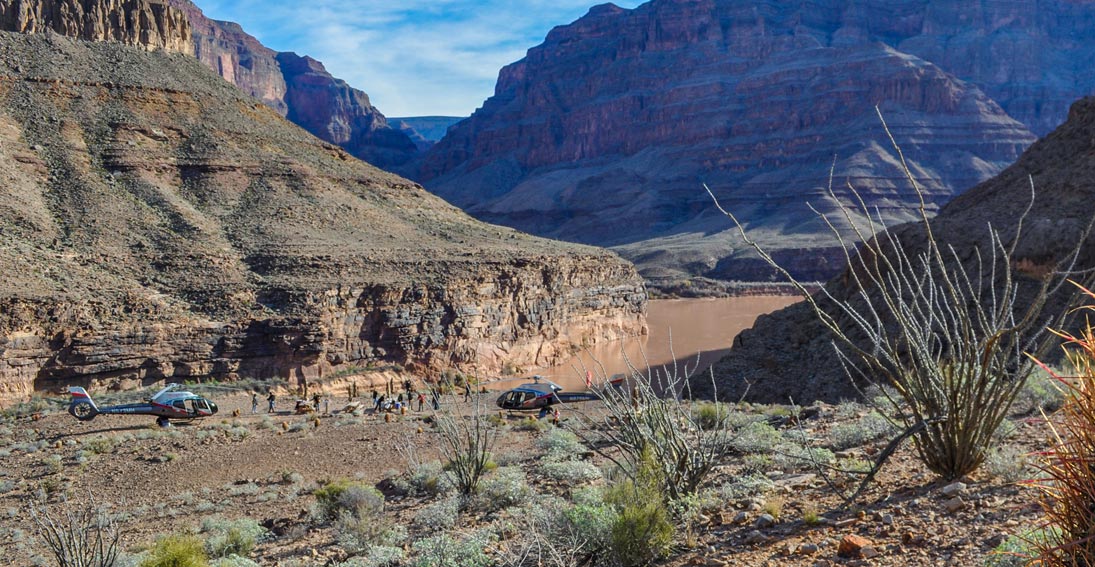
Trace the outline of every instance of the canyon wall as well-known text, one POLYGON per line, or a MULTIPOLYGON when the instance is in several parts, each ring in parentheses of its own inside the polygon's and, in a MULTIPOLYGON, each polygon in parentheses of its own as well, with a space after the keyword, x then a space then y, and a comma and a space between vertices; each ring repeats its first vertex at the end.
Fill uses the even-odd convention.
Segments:
POLYGON ((833 238, 809 205, 845 226, 835 202, 855 203, 854 186, 884 225, 911 220, 919 204, 875 110, 878 106, 927 199, 929 211, 1008 166, 1037 138, 1064 120, 1070 101, 1095 90, 1095 76, 1081 64, 1095 56, 1095 3, 1064 0, 1028 3, 992 0, 961 4, 944 0, 826 1, 653 0, 629 11, 610 4, 594 7, 584 18, 552 30, 543 42, 500 72, 494 95, 470 118, 454 126, 423 158, 415 177, 440 196, 482 219, 553 238, 609 246, 637 263, 645 278, 662 287, 698 276, 726 280, 770 281, 774 276, 715 209, 702 185, 706 184, 768 250, 789 258, 798 277, 825 280, 840 270, 842 262, 833 238))
POLYGON ((410 182, 365 164, 335 145, 320 141, 212 73, 192 56, 162 50, 147 52, 108 42, 88 42, 57 35, 0 32, 0 179, 0 288, 0 404, 22 399, 32 390, 55 391, 71 383, 113 388, 152 383, 166 378, 313 377, 372 363, 398 363, 429 373, 451 367, 488 376, 504 366, 553 363, 576 348, 644 332, 646 292, 633 266, 604 250, 549 241, 476 221, 410 182))
POLYGON ((190 52, 193 48, 190 26, 185 14, 167 5, 162 0, 0 0, 0 29, 25 33, 53 32, 90 41, 113 41, 148 49, 163 49, 180 52, 190 52))
POLYGON ((229 81, 319 138, 342 147, 351 154, 376 166, 391 170, 406 163, 418 153, 417 147, 408 135, 390 125, 382 113, 371 104, 367 94, 330 75, 319 61, 292 53, 280 53, 268 48, 235 23, 209 19, 191 0, 165 0, 186 14, 194 30, 195 54, 204 64, 229 81))

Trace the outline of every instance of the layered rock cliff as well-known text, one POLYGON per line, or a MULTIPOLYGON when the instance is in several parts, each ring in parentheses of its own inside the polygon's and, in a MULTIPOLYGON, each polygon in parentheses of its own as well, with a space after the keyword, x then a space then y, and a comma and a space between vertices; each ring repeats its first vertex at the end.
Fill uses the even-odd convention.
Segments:
POLYGON ((186 53, 193 49, 190 26, 185 14, 167 5, 161 0, 0 0, 0 29, 25 33, 39 33, 48 31, 92 41, 113 41, 147 49, 162 49, 186 53))
POLYGON ((1095 55, 1095 3, 1061 0, 1033 3, 985 0, 969 5, 940 0, 887 1, 654 0, 631 10, 603 4, 572 24, 556 28, 522 60, 502 69, 494 96, 427 153, 417 176, 428 188, 480 218, 556 238, 611 246, 636 262, 647 279, 659 283, 698 275, 723 279, 766 280, 773 274, 747 250, 714 212, 701 183, 706 182, 767 247, 783 257, 801 278, 828 278, 840 268, 825 227, 806 206, 807 201, 823 212, 834 212, 827 188, 832 165, 837 199, 849 200, 848 181, 890 222, 908 220, 917 200, 902 186, 900 169, 873 109, 878 105, 934 206, 1004 169, 1036 138, 1064 118, 1068 102, 1095 89, 1095 76, 1080 64, 1095 55))
POLYGON ((388 361, 426 369, 458 367, 488 375, 505 364, 549 363, 575 348, 644 331, 645 292, 634 268, 609 252, 547 241, 476 221, 409 182, 359 162, 337 146, 321 142, 213 74, 192 57, 160 51, 148 53, 111 43, 88 43, 56 35, 0 34, 0 179, 0 308, 0 399, 10 401, 30 393, 80 383, 111 387, 175 378, 318 377, 337 369, 388 361))
MULTIPOLYGON (((981 249, 983 258, 989 258, 987 231, 990 225, 1001 232, 1005 246, 1012 246, 1017 222, 1031 198, 1031 179, 1035 188, 1035 198, 1018 243, 1013 261, 1018 280, 1027 292, 1039 283, 1036 279, 1073 251, 1095 213, 1095 154, 1092 149, 1095 138, 1095 97, 1075 102, 1065 123, 1032 146, 1017 162, 997 176, 977 186, 949 202, 931 222, 932 231, 945 245, 953 247, 972 273, 976 273, 974 249, 981 249)), ((859 395, 836 360, 829 338, 807 306, 800 304, 759 318, 753 328, 744 332, 729 354, 715 366, 720 395, 732 399, 743 392, 748 381, 750 399, 782 403, 790 397, 803 404, 815 399, 834 401, 859 395)), ((914 253, 924 247, 924 229, 915 223, 893 227, 891 231, 904 248, 914 253)), ((1074 278, 1080 281, 1091 276, 1083 272, 1095 266, 1095 236, 1089 235, 1076 261, 1074 278)), ((827 287, 835 297, 855 300, 858 293, 846 272, 828 282, 827 287)), ((1047 314, 1061 313, 1073 288, 1068 286, 1049 301, 1047 314)), ((1029 305, 1029 297, 1019 297, 1019 310, 1029 305)), ((1055 359, 1061 352, 1050 352, 1055 359)))
POLYGON ((235 23, 209 19, 191 0, 163 0, 186 13, 193 27, 195 55, 205 64, 223 77, 321 139, 343 147, 352 155, 379 167, 391 170, 409 161, 418 151, 414 143, 407 134, 389 125, 383 114, 370 104, 367 94, 330 75, 319 61, 291 53, 279 53, 266 47, 235 23))

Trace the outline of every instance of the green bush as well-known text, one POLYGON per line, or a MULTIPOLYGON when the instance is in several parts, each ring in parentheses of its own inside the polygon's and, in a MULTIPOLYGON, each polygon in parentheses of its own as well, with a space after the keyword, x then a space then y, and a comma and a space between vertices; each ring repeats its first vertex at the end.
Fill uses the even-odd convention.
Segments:
POLYGON ((742 428, 731 442, 732 447, 737 451, 744 454, 764 454, 772 452, 778 444, 784 440, 776 429, 764 422, 753 422, 742 428))
POLYGON ((587 450, 578 437, 572 432, 564 429, 553 428, 537 440, 537 445, 544 453, 544 458, 555 461, 570 460, 575 459, 587 450))
POLYGON ((520 504, 533 493, 527 483, 524 471, 519 467, 500 467, 492 474, 481 481, 472 502, 474 508, 487 512, 492 512, 520 504))
POLYGON ((187 535, 171 535, 157 541, 147 557, 140 563, 140 567, 209 567, 209 562, 202 541, 196 537, 187 535))
POLYGON ((210 557, 217 558, 224 558, 234 555, 244 557, 248 556, 257 544, 266 534, 266 530, 254 520, 249 518, 243 518, 235 520, 226 520, 219 518, 208 518, 203 520, 201 530, 206 536, 205 548, 210 557))
POLYGON ((649 448, 643 448, 638 469, 633 475, 614 484, 607 492, 605 501, 616 509, 617 515, 611 529, 612 548, 619 562, 625 567, 637 567, 647 565, 668 555, 675 531, 668 513, 661 468, 655 461, 649 448))
POLYGON ((589 462, 585 461, 547 461, 539 467, 540 472, 545 476, 554 480, 573 483, 580 482, 588 482, 602 478, 602 473, 596 466, 589 462))
POLYGON ((358 519, 364 519, 377 516, 383 512, 384 502, 383 494, 371 486, 365 484, 344 479, 339 479, 328 483, 314 492, 317 502, 317 515, 321 521, 327 521, 339 518, 342 512, 346 512, 358 519))
POLYGON ((466 538, 456 540, 447 533, 417 541, 412 546, 415 567, 486 567, 492 564, 491 558, 485 553, 484 549, 493 539, 488 532, 479 531, 466 538))
POLYGON ((730 413, 729 407, 725 404, 714 402, 698 402, 692 407, 694 421, 704 430, 712 430, 723 426, 726 422, 730 413))

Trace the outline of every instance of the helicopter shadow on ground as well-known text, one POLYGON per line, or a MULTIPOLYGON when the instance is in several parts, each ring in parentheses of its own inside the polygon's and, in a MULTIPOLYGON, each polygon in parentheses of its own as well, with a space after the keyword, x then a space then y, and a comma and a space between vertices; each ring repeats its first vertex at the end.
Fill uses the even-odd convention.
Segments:
POLYGON ((157 427, 154 421, 143 425, 124 425, 100 427, 96 427, 78 431, 56 434, 55 439, 79 437, 105 433, 117 433, 129 431, 136 431, 152 429, 157 429, 188 428, 197 425, 196 421, 173 423, 168 427, 164 428, 157 427))

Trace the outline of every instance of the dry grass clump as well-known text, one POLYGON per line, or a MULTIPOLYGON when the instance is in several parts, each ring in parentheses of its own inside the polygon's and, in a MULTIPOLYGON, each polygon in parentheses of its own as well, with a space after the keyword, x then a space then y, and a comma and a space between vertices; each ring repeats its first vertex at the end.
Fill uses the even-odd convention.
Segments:
MULTIPOLYGON (((1057 378, 1066 393, 1061 411, 1050 422, 1055 434, 1055 445, 1043 455, 1040 467, 1044 477, 1034 482, 1042 494, 1042 504, 1047 524, 1045 532, 1049 537, 1035 538, 1032 543, 1039 556, 1038 565, 1069 567, 1095 565, 1095 486, 1095 331, 1089 323, 1077 336, 1066 333, 1058 333, 1064 340, 1069 359, 1075 368, 1074 378, 1057 378)), ((1089 298, 1095 298, 1095 294, 1084 289, 1089 298)))

